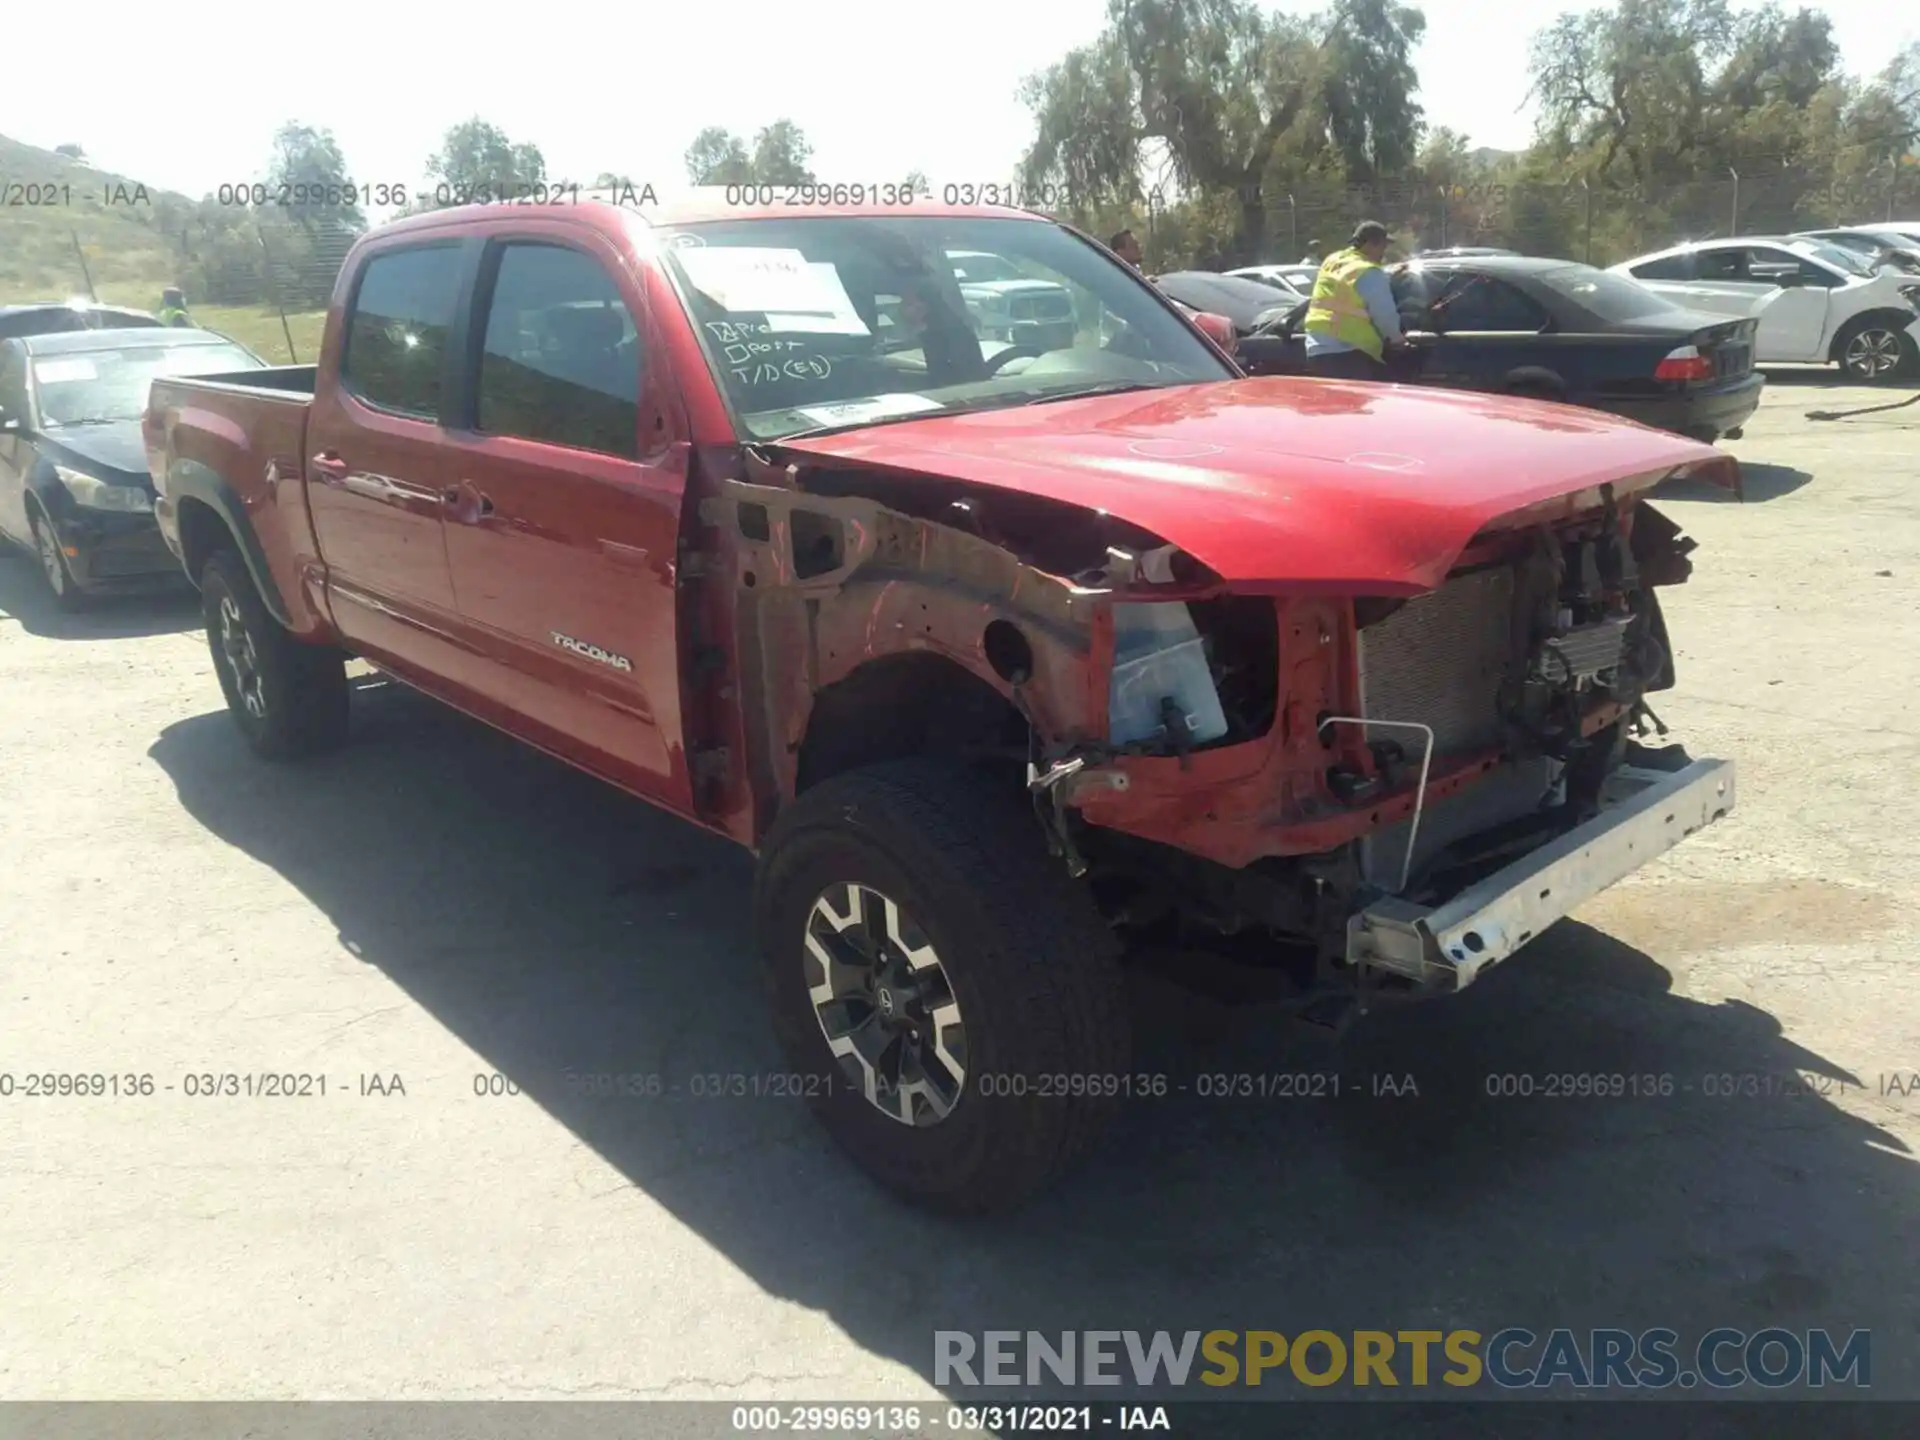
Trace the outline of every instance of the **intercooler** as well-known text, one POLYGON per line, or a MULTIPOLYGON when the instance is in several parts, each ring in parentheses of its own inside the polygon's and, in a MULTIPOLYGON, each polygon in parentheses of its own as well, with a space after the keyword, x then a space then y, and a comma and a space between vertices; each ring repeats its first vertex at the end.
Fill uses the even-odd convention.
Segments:
MULTIPOLYGON (((1499 696, 1510 662, 1515 576, 1509 568, 1494 568, 1459 576, 1360 631, 1358 651, 1361 715, 1370 720, 1416 722, 1433 730, 1436 773, 1451 758, 1499 746, 1503 733, 1499 696)), ((1559 762, 1541 758, 1502 765, 1451 798, 1424 807, 1412 863, 1414 872, 1440 849, 1476 832, 1529 813, 1542 804, 1559 776, 1559 762)), ((1410 821, 1379 830, 1362 842, 1362 869, 1368 883, 1389 891, 1397 886, 1406 854, 1410 821)), ((1416 772, 1426 742, 1416 731, 1382 728, 1370 731, 1368 739, 1399 742, 1416 772)))

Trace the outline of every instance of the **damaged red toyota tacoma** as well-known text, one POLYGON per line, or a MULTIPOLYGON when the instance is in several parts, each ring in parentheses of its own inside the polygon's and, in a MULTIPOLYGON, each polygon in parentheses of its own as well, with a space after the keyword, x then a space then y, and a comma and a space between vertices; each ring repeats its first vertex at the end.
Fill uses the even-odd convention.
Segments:
POLYGON ((360 240, 338 280, 317 365, 155 382, 145 432, 161 530, 202 592, 213 667, 240 732, 265 757, 311 755, 347 736, 350 655, 758 854, 754 909, 779 1035, 827 1129, 877 1179, 924 1205, 973 1213, 1015 1203, 1063 1171, 1131 1091, 1123 965, 1149 950, 1265 967, 1311 1016, 1460 991, 1580 903, 1730 811, 1733 766, 1654 743, 1649 696, 1675 683, 1659 589, 1687 579, 1693 545, 1645 497, 1668 477, 1738 478, 1728 457, 1696 443, 1568 406, 1421 389, 1241 375, 1205 330, 1085 235, 1031 213, 931 205, 741 210, 712 195, 646 214, 605 204, 463 208, 404 219, 360 240), (997 256, 1018 280, 966 284, 953 257, 997 256))

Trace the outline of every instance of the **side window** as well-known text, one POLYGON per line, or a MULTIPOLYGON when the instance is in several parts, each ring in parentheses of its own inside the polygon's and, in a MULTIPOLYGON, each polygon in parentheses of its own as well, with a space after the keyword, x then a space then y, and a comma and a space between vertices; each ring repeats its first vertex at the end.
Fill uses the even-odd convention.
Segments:
POLYGON ((1705 281, 1751 282, 1757 278, 1751 272, 1749 264, 1749 252, 1741 247, 1697 251, 1695 258, 1696 278, 1705 281))
POLYGON ((1691 255, 1684 252, 1654 260, 1632 267, 1630 273, 1639 280, 1683 281, 1693 278, 1694 272, 1691 255))
POLYGON ((1404 330, 1432 330, 1434 323, 1429 314, 1430 303, 1447 289, 1453 278, 1451 272, 1440 271, 1424 266, 1404 266, 1390 272, 1390 281, 1395 305, 1404 330))
POLYGON ((18 420, 24 425, 26 421, 25 361, 21 347, 16 343, 0 342, 0 406, 8 417, 18 420))
POLYGON ((478 392, 478 428, 483 431, 631 458, 638 457, 638 403, 645 356, 635 321, 610 277, 594 259, 578 251, 550 244, 514 243, 501 250, 487 316, 478 392))
POLYGON ((374 406, 426 418, 438 417, 448 336, 455 313, 460 274, 457 247, 443 244, 383 252, 369 260, 358 286, 349 322, 341 375, 348 388, 374 406))
POLYGON ((1538 333, 1546 326, 1549 316, 1534 301, 1507 283, 1486 276, 1462 276, 1436 306, 1444 317, 1444 324, 1448 332, 1515 332, 1538 333))
POLYGON ((1798 263, 1798 270, 1802 286, 1810 288, 1822 288, 1831 289, 1845 284, 1845 278, 1839 274, 1813 262, 1802 259, 1798 263))

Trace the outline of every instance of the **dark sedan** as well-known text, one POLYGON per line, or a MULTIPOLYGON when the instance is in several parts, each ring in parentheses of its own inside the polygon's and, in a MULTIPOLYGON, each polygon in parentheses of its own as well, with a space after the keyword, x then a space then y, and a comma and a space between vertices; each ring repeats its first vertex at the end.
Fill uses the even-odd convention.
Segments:
POLYGON ((147 312, 127 308, 97 305, 83 301, 63 302, 52 301, 0 306, 0 340, 86 330, 141 328, 160 328, 162 322, 147 312))
POLYGON ((89 593, 175 582, 182 571, 158 533, 141 431, 150 381, 158 376, 201 374, 261 367, 265 362, 239 345, 211 332, 159 327, 71 332, 0 340, 0 537, 30 549, 56 602, 71 607, 89 593))
MULTIPOLYGON (((1585 406, 1707 441, 1736 436, 1758 406, 1765 379, 1752 367, 1756 321, 1685 310, 1630 279, 1564 260, 1515 257, 1477 257, 1400 265, 1393 270, 1393 290, 1410 346, 1388 359, 1394 381, 1535 397, 1585 406)), ((1241 340, 1237 360, 1252 374, 1306 374, 1302 333, 1304 305, 1241 340)))
POLYGON ((1222 315, 1232 321, 1239 336, 1247 336, 1300 302, 1302 295, 1283 291, 1271 285, 1242 276, 1200 271, 1184 271, 1155 276, 1152 281, 1160 290, 1188 310, 1222 315))

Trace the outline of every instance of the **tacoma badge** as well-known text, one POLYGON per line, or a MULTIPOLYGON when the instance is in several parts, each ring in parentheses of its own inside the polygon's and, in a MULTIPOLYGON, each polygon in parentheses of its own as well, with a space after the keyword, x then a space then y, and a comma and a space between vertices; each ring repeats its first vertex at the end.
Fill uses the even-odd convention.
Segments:
POLYGON ((631 672, 633 668, 631 661, 625 656, 609 652, 596 646, 555 631, 550 633, 554 644, 577 655, 624 672, 631 672))

